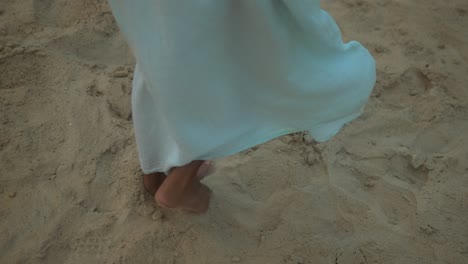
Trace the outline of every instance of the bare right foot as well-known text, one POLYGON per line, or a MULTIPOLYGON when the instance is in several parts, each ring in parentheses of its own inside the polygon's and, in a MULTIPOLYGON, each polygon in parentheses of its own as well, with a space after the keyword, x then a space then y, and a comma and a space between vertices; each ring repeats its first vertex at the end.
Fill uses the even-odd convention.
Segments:
POLYGON ((200 168, 204 162, 202 161, 194 161, 189 164, 181 167, 173 168, 170 173, 154 196, 156 201, 160 206, 168 208, 177 208, 189 211, 195 213, 203 213, 207 211, 209 207, 209 203, 211 194, 211 190, 205 185, 201 183, 197 175, 200 168))

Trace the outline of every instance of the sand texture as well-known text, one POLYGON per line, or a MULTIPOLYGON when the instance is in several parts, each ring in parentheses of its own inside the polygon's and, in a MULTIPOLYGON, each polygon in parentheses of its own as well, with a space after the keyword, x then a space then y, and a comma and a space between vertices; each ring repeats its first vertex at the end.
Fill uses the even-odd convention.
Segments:
POLYGON ((198 216, 160 209, 142 187, 131 118, 130 97, 134 60, 113 19, 108 4, 102 0, 0 0, 0 263, 314 263, 349 264, 372 263, 435 263, 468 264, 468 0, 326 0, 323 5, 338 21, 346 39, 357 39, 369 48, 378 63, 378 82, 364 115, 327 143, 317 145, 305 134, 289 135, 216 162, 216 172, 204 181, 215 191, 208 214, 198 216))

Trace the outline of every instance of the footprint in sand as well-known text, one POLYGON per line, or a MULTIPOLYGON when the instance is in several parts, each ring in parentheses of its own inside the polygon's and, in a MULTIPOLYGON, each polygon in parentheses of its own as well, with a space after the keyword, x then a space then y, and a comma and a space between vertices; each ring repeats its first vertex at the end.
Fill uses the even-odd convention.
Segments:
POLYGON ((417 206, 416 200, 415 196, 413 192, 386 182, 381 182, 374 192, 376 193, 375 200, 383 213, 383 214, 387 220, 387 222, 393 225, 409 225, 414 222, 414 219, 417 206))
POLYGON ((409 225, 413 219, 416 206, 416 200, 414 194, 417 190, 426 184, 427 180, 427 172, 421 169, 415 169, 411 163, 411 156, 408 151, 400 154, 393 154, 390 159, 382 158, 369 159, 364 158, 360 158, 354 154, 347 154, 343 152, 339 152, 337 162, 331 169, 330 173, 332 177, 330 181, 336 186, 345 194, 344 199, 340 199, 340 207, 343 213, 349 217, 370 213, 385 223, 393 225, 409 225))
POLYGON ((427 92, 432 86, 431 81, 420 69, 414 67, 410 67, 401 74, 398 79, 386 86, 385 86, 381 97, 383 101, 391 105, 403 107, 404 106, 409 106, 415 101, 412 97, 416 96, 421 95, 427 92))
POLYGON ((106 89, 105 95, 109 111, 116 117, 126 120, 130 120, 132 113, 130 96, 131 92, 131 81, 129 77, 131 77, 131 70, 123 67, 117 67, 112 74, 113 78, 109 85, 106 89))
POLYGON ((102 211, 111 210, 113 202, 112 194, 114 189, 113 185, 115 182, 115 177, 112 177, 112 164, 114 160, 114 154, 109 150, 101 154, 99 158, 96 163, 95 176, 88 181, 89 191, 89 199, 85 202, 88 206, 88 208, 96 208, 96 210, 102 211))
POLYGON ((397 179, 405 182, 409 184, 418 188, 422 187, 427 183, 428 179, 428 170, 424 166, 426 159, 424 156, 419 155, 415 154, 411 155, 400 155, 396 154, 390 159, 390 163, 388 169, 390 175, 397 179))
POLYGON ((104 261, 109 251, 110 247, 110 240, 105 237, 95 234, 88 234, 82 238, 76 239, 71 243, 72 259, 80 262, 75 263, 83 263, 95 261, 104 261))
POLYGON ((113 164, 115 160, 116 156, 110 149, 101 154, 96 163, 96 167, 94 177, 88 180, 87 184, 88 186, 88 198, 82 202, 82 205, 96 212, 103 212, 115 210, 118 205, 119 189, 116 183, 118 179, 115 174, 116 169, 113 164))

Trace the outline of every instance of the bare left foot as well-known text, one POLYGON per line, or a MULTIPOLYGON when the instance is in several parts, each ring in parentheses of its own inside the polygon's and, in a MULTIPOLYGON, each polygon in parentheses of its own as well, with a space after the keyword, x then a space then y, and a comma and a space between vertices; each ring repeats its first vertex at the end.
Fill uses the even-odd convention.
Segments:
POLYGON ((143 179, 143 183, 146 190, 154 196, 157 191, 160 187, 166 178, 167 177, 165 173, 159 172, 155 172, 157 173, 145 174, 144 173, 143 179))

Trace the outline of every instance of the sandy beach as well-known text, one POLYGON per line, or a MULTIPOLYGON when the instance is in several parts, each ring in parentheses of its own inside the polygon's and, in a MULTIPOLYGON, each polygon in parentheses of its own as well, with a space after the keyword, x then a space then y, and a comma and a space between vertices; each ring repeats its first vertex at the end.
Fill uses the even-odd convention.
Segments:
POLYGON ((102 0, 1 0, 0 5, 0 263, 263 263, 312 264, 424 263, 465 264, 468 259, 468 0, 323 0, 322 7, 331 13, 341 27, 345 39, 361 41, 375 57, 378 67, 378 81, 364 115, 344 128, 338 136, 325 143, 317 144, 305 133, 288 135, 227 158, 216 160, 215 172, 203 181, 214 191, 209 211, 202 216, 160 209, 143 189, 131 119, 130 95, 135 61, 116 25, 108 4, 102 0))

